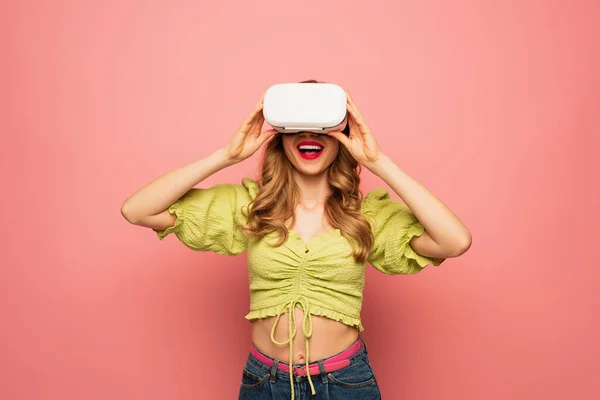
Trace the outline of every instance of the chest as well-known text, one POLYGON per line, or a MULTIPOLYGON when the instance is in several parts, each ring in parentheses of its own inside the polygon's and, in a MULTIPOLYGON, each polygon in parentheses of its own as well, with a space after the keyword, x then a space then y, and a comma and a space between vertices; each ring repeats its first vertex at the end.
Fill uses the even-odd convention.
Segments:
POLYGON ((304 241, 299 234, 292 230, 288 231, 287 239, 278 247, 279 232, 271 232, 259 238, 252 239, 248 244, 247 252, 250 281, 292 282, 303 281, 315 279, 322 282, 355 280, 360 283, 364 275, 365 264, 356 262, 353 256, 351 243, 344 237, 339 229, 330 229, 304 241))
POLYGON ((286 221, 286 225, 288 229, 297 235, 304 243, 308 243, 313 239, 334 230, 333 226, 329 223, 324 211, 324 207, 320 206, 313 209, 307 209, 302 207, 298 207, 295 212, 295 220, 293 224, 290 220, 286 221))

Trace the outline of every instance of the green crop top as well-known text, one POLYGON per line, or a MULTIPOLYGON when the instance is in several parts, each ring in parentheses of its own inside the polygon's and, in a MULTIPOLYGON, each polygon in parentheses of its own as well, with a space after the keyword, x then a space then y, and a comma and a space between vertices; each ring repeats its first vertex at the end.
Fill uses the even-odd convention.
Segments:
MULTIPOLYGON (((290 366, 292 362, 292 342, 296 332, 293 308, 298 307, 304 311, 303 332, 306 338, 306 366, 309 359, 308 339, 312 333, 312 315, 323 316, 363 330, 360 318, 365 274, 365 264, 356 262, 352 256, 352 246, 338 228, 317 236, 305 243, 293 230, 289 231, 288 241, 278 247, 269 247, 268 240, 277 239, 277 233, 273 232, 260 238, 249 237, 236 225, 248 222, 240 211, 258 194, 259 186, 256 181, 244 178, 241 185, 229 184, 220 184, 207 188, 193 188, 168 208, 169 212, 177 216, 174 226, 156 232, 161 240, 170 233, 174 233, 182 243, 193 250, 214 252, 226 255, 236 255, 247 251, 250 292, 250 312, 244 317, 248 320, 276 316, 271 333, 271 340, 278 344, 290 344, 290 366), (284 342, 275 341, 274 334, 279 318, 285 312, 289 312, 289 338, 284 342)), ((384 274, 415 274, 430 264, 438 266, 445 260, 424 257, 414 251, 408 244, 412 237, 419 236, 424 232, 424 228, 406 205, 391 198, 385 189, 377 189, 370 192, 362 199, 361 212, 371 221, 374 237, 374 245, 367 262, 384 274)))

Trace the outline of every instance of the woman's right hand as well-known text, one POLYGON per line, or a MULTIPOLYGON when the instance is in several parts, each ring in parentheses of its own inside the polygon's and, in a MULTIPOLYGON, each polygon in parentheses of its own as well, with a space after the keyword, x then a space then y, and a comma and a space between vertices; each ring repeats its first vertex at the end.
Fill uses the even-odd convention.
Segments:
POLYGON ((273 129, 262 131, 262 127, 264 123, 263 106, 264 92, 259 101, 231 139, 226 149, 226 156, 229 161, 236 163, 242 161, 251 156, 271 137, 278 133, 273 129))
POLYGON ((199 160, 167 173, 138 190, 122 204, 121 213, 126 220, 133 224, 148 227, 157 230, 163 230, 174 225, 177 218, 168 209, 172 204, 192 188, 216 172, 224 168, 249 157, 256 152, 265 141, 277 133, 274 129, 261 132, 264 121, 262 110, 264 94, 252 112, 242 124, 227 146, 199 160))

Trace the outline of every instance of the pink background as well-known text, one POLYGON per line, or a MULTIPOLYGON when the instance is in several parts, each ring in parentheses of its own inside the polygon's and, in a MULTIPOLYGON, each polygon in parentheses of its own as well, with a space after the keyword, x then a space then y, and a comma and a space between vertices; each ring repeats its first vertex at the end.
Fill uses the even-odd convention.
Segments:
MULTIPOLYGON (((247 278, 244 256, 232 258, 187 250, 172 237, 160 243, 151 231, 129 225, 120 215, 122 200, 155 177, 222 147, 265 89, 274 83, 315 78, 338 83, 350 91, 385 151, 406 171, 444 200, 473 231, 473 245, 468 254, 414 276, 387 277, 369 267, 363 315, 371 358, 385 399, 593 399, 600 391, 598 226, 599 116, 600 103, 598 1, 389 1, 385 2, 333 1, 176 1, 71 1, 4 1, 0 7, 0 89, 2 249, 0 256, 0 397, 4 399, 235 399, 242 367, 250 347, 247 278)), ((204 185, 255 177, 258 156, 209 178, 204 185)), ((364 192, 384 185, 378 178, 364 172, 364 192)))

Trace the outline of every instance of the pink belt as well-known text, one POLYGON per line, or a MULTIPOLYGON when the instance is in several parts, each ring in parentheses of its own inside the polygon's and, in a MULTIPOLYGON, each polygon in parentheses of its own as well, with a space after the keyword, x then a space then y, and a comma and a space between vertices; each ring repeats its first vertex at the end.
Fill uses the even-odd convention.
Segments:
MULTIPOLYGON (((362 346, 362 342, 359 338, 351 347, 336 355, 326 359, 323 362, 325 372, 332 372, 341 369, 350 365, 350 361, 349 358, 360 350, 362 346)), ((264 355, 253 346, 251 347, 251 353, 257 360, 270 367, 274 365, 274 360, 264 355)), ((292 366, 293 371, 293 375, 300 376, 306 376, 306 366, 292 366)), ((314 362, 310 364, 308 368, 310 375, 318 375, 321 373, 318 363, 314 362)), ((287 364, 279 363, 277 369, 286 373, 290 373, 290 366, 287 364)))

